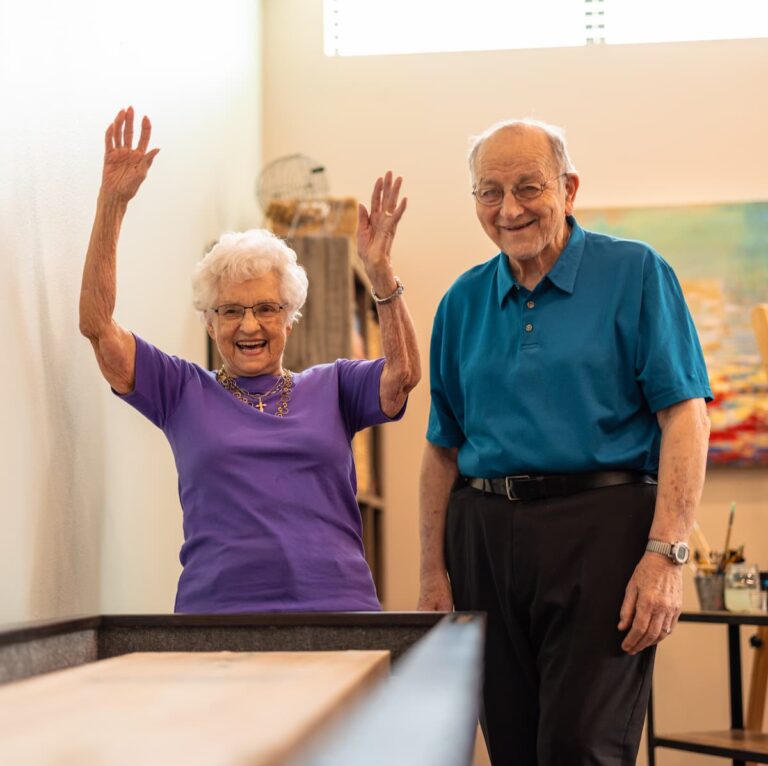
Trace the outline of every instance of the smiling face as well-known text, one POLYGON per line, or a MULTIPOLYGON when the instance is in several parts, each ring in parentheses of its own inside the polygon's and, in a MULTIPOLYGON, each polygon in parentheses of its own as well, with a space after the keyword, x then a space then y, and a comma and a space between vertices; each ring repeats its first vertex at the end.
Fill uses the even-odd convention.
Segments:
POLYGON ((550 266, 557 258, 567 242, 569 231, 565 216, 572 213, 579 178, 573 173, 557 178, 564 170, 555 159, 547 134, 539 128, 528 126, 517 126, 501 129, 484 141, 477 153, 474 166, 475 189, 490 186, 505 190, 501 203, 495 206, 485 206, 476 201, 476 214, 486 234, 509 258, 519 263, 541 257, 550 266), (531 200, 519 200, 510 192, 510 188, 520 188, 527 184, 538 185, 546 184, 545 190, 538 198, 531 200))
MULTIPOLYGON (((209 334, 216 344, 224 363, 225 370, 234 377, 265 375, 278 375, 282 373, 282 359, 288 336, 292 328, 285 308, 273 317, 256 319, 252 311, 248 308, 241 320, 228 320, 212 311, 206 312, 207 326, 209 334)), ((235 304, 247 306, 268 302, 282 304, 280 289, 280 278, 276 272, 269 272, 263 276, 240 282, 222 282, 219 287, 216 305, 235 304)))

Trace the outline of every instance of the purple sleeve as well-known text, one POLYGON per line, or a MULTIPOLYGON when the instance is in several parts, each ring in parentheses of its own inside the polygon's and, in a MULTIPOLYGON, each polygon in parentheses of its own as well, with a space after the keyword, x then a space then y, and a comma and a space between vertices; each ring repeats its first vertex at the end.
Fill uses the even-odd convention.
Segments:
POLYGON ((406 405, 391 419, 381 410, 380 397, 380 381, 385 362, 384 357, 371 361, 338 359, 335 364, 338 377, 340 406, 346 422, 352 434, 367 427, 401 419, 406 409, 406 405))
POLYGON ((176 357, 168 355, 140 338, 134 335, 136 341, 135 380, 134 390, 126 395, 116 394, 122 399, 135 408, 160 428, 164 428, 181 398, 186 381, 191 377, 192 365, 176 357))

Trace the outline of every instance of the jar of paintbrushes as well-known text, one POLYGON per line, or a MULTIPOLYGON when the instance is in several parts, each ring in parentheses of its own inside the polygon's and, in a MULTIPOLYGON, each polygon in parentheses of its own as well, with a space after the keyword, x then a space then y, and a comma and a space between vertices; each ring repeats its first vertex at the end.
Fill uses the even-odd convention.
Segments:
POLYGON ((698 522, 694 522, 693 534, 696 542, 693 554, 694 578, 701 610, 708 611, 725 609, 731 611, 749 611, 761 609, 764 598, 761 592, 760 574, 758 566, 747 564, 744 555, 744 545, 731 549, 731 538, 736 508, 735 503, 731 503, 723 552, 714 551, 709 545, 698 522))

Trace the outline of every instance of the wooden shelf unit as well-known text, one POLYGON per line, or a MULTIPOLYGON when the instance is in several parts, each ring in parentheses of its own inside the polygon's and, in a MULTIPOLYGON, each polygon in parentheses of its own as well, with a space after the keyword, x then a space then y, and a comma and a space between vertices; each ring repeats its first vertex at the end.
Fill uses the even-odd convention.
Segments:
MULTIPOLYGON (((741 659, 740 626, 759 626, 762 632, 768 624, 768 613, 717 612, 684 612, 680 617, 680 622, 719 624, 726 626, 728 635, 731 728, 727 730, 666 734, 656 734, 653 710, 653 697, 649 700, 648 713, 648 766, 656 766, 655 749, 660 748, 679 750, 720 757, 731 758, 734 766, 743 766, 747 763, 768 763, 768 734, 744 728, 743 697, 741 659)), ((760 691, 765 694, 765 679, 753 674, 752 684, 760 684, 762 689, 751 689, 753 699, 760 691)), ((768 652, 768 646, 761 646, 758 651, 768 652)))

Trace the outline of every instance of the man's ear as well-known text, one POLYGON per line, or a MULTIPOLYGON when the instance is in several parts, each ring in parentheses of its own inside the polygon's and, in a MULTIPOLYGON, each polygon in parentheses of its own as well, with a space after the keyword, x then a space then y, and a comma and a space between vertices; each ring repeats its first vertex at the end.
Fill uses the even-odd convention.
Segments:
POLYGON ((575 197, 579 187, 580 181, 579 176, 575 173, 568 173, 565 180, 566 194, 566 200, 565 211, 567 215, 571 215, 573 213, 575 197))

